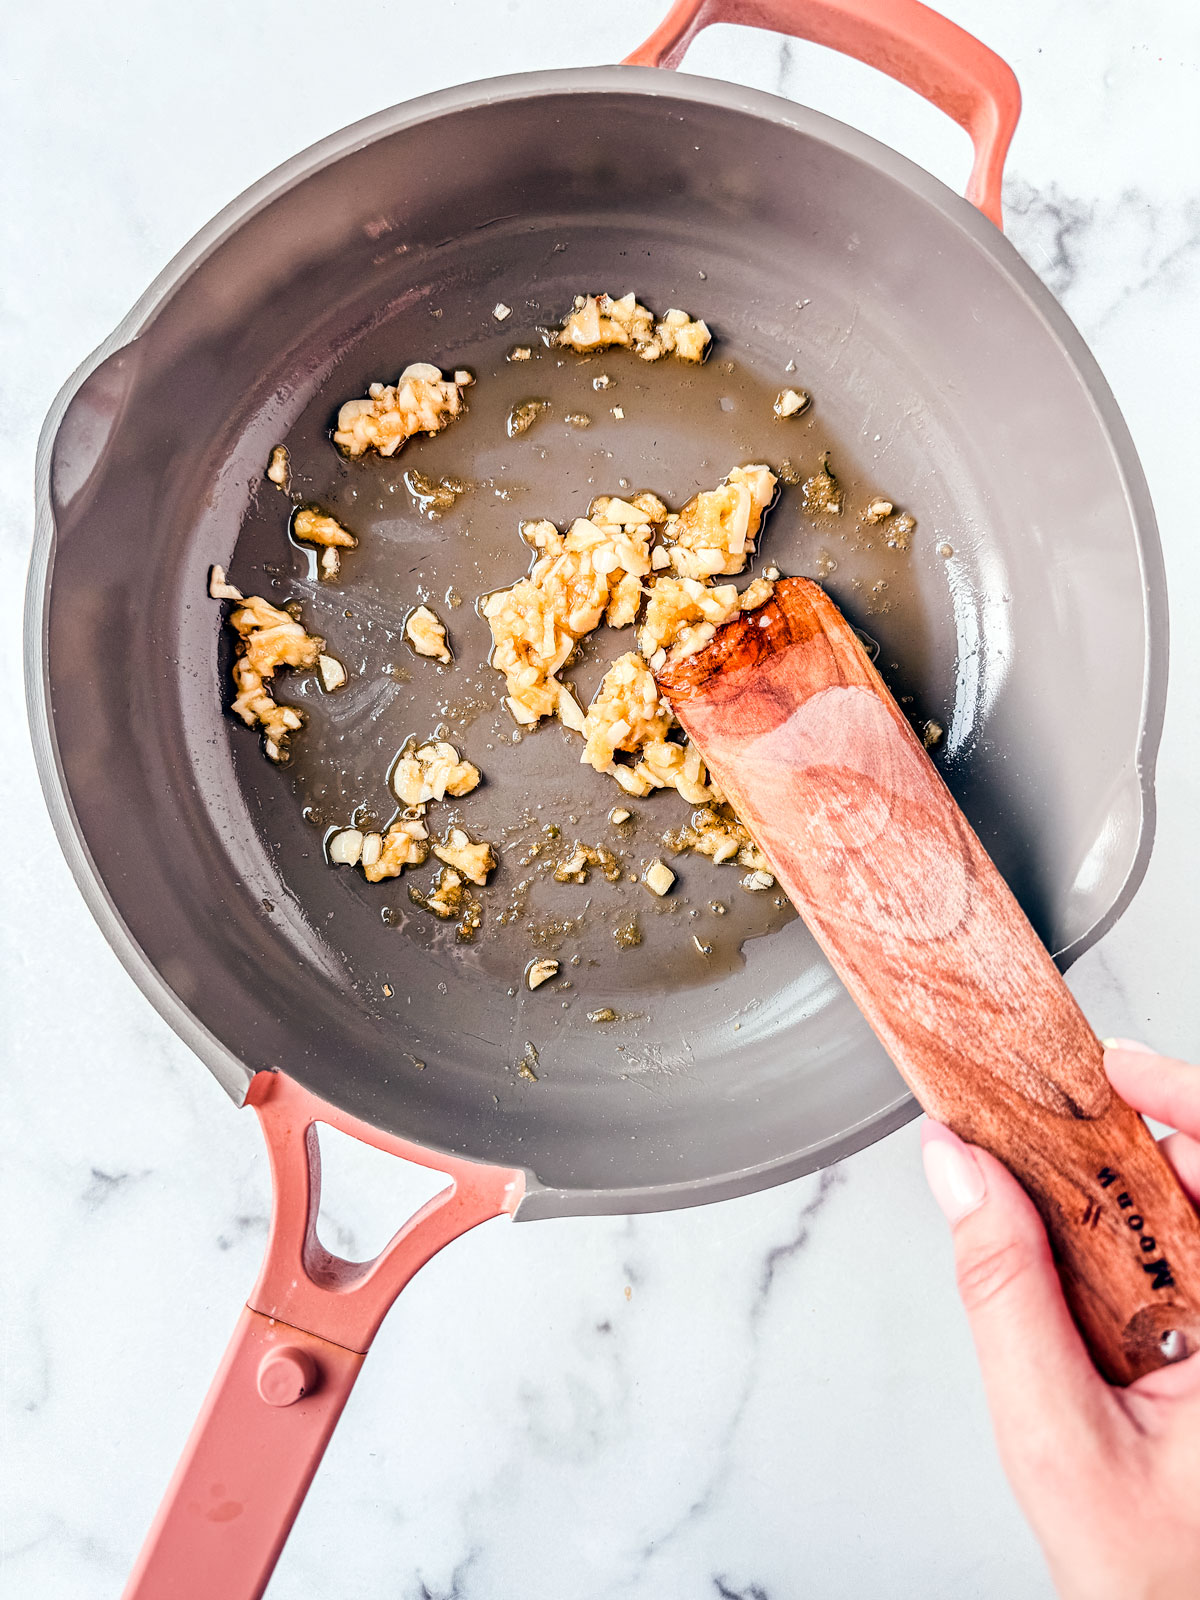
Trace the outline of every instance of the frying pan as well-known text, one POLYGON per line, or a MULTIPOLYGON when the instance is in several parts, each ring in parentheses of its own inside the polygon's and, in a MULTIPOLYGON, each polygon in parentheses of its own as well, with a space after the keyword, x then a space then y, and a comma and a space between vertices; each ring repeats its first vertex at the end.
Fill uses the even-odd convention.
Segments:
MULTIPOLYGON (((1141 881, 1152 838, 1152 776, 1165 690, 1166 607, 1160 554, 1145 482, 1114 400, 1075 329, 1000 233, 1000 173, 1020 104, 1012 72, 978 42, 921 5, 894 0, 682 1, 628 65, 497 79, 440 93, 371 117, 295 158, 234 203, 182 252, 56 400, 38 449, 38 532, 27 609, 28 694, 40 773, 60 840, 93 913, 138 984, 238 1102, 256 1107, 270 1152, 275 1210, 264 1266, 129 1585, 133 1596, 260 1595, 378 1324, 404 1283, 447 1241, 486 1218, 657 1209, 711 1201, 796 1177, 857 1150, 915 1115, 915 1105, 800 923, 689 856, 670 904, 656 909, 639 884, 519 887, 535 848, 554 835, 599 839, 616 792, 549 728, 516 742, 483 659, 487 629, 467 601, 520 575, 519 518, 581 515, 593 493, 649 487, 678 505, 740 460, 832 457, 852 494, 885 492, 919 519, 911 552, 881 550, 848 524, 808 519, 791 491, 773 513, 763 554, 786 571, 816 572, 874 643, 895 691, 947 730, 939 757, 954 794, 1063 967, 1111 926, 1141 881), (386 765, 404 740, 441 724, 488 779, 461 813, 474 834, 504 843, 480 938, 468 945, 409 905, 402 885, 372 886, 323 860, 322 829, 384 806, 386 765), (919 90, 969 130, 977 154, 966 201, 861 133, 773 96, 669 73, 700 27, 728 19, 795 34, 851 53, 919 90), (205 584, 212 562, 280 602, 294 598, 352 672, 341 701, 298 679, 280 689, 309 712, 292 766, 273 768, 227 712, 228 646, 205 584), (342 1262, 317 1240, 319 1122, 446 1173, 452 1181, 371 1263, 342 1262), (681 304, 717 330, 715 355, 699 372, 613 357, 561 363, 536 337, 583 290, 631 288, 657 310, 681 304), (389 462, 343 463, 326 437, 337 404, 417 359, 475 371, 468 417, 389 462), (263 465, 281 440, 291 449, 296 494, 332 508, 361 535, 336 589, 312 582, 263 465), (403 611, 426 597, 447 615, 460 664, 448 675, 403 653, 403 611), (425 516, 413 472, 468 475, 472 490, 438 521, 425 516), (816 404, 798 424, 769 420, 790 363, 816 404), (538 948, 561 950, 564 981, 529 994, 520 969, 538 948), (502 427, 507 407, 533 395, 552 402, 535 429, 513 441, 502 427), (645 936, 630 960, 614 957, 613 927, 636 911, 645 936)), ((668 795, 644 804, 620 850, 631 875, 681 818, 668 795)))

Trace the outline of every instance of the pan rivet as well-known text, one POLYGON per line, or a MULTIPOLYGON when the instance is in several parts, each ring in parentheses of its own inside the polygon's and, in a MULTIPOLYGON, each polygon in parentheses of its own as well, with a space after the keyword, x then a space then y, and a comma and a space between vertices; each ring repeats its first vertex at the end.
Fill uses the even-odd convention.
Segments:
POLYGON ((318 1377, 318 1368, 312 1357, 298 1346, 280 1346, 264 1355, 258 1367, 257 1384, 259 1395, 268 1404, 281 1407, 291 1405, 313 1391, 318 1377))

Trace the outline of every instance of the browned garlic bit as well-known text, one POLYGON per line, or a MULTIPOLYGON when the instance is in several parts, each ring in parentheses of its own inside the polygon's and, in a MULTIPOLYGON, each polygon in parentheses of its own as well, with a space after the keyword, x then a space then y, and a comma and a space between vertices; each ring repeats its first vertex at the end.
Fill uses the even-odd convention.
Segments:
POLYGON ((447 643, 445 626, 428 607, 421 605, 412 612, 405 623, 405 634, 415 651, 420 655, 449 663, 452 659, 447 643))
POLYGON ((719 488, 698 494, 665 529, 672 566, 680 576, 697 579, 741 573, 751 553, 764 515, 775 495, 778 480, 766 465, 733 468, 719 488))
POLYGON ((644 360, 653 361, 671 353, 692 362, 702 361, 711 339, 710 331, 705 323, 678 309, 669 309, 664 318, 656 323, 652 311, 638 302, 635 293, 630 292, 618 300, 606 294, 576 296, 572 312, 567 316, 555 338, 556 343, 584 353, 614 346, 629 347, 644 360))
POLYGON ((533 398, 514 404, 506 420, 506 432, 508 437, 515 438, 526 432, 551 405, 547 399, 533 398))
POLYGON ((427 895, 414 885, 409 888, 410 901, 444 920, 462 915, 458 930, 460 938, 471 939, 481 923, 482 915, 480 904, 472 899, 461 875, 453 868, 446 866, 439 871, 433 888, 427 895))
POLYGON ((470 491, 474 486, 470 481, 455 475, 450 475, 435 479, 413 467, 403 475, 405 485, 420 511, 432 520, 436 520, 445 512, 453 509, 459 498, 470 491))
POLYGON ((290 479, 290 460, 288 448, 283 445, 278 445, 272 450, 266 470, 266 478, 287 493, 290 479))
POLYGON ((773 410, 776 417, 783 419, 800 414, 806 410, 811 402, 811 396, 805 391, 798 391, 792 388, 786 388, 777 395, 773 405, 773 410))
POLYGON ((885 498, 879 497, 872 499, 863 510, 863 520, 872 524, 880 523, 892 514, 894 508, 893 503, 885 498))
POLYGON ((554 869, 553 876, 556 882, 583 884, 587 882, 592 868, 598 866, 609 883, 620 881, 622 874, 620 862, 604 845, 590 846, 576 841, 569 855, 554 869))
POLYGON ((593 504, 589 517, 577 519, 564 536, 548 521, 524 524, 521 535, 540 554, 526 579, 488 596, 482 607, 494 640, 492 664, 506 675, 509 708, 518 722, 530 726, 561 708, 566 722, 574 713, 556 676, 582 637, 597 627, 605 616, 612 627, 626 626, 633 621, 641 602, 641 579, 650 573, 650 545, 655 517, 665 516, 665 507, 652 495, 625 500, 603 496, 593 504))
POLYGON ((359 541, 332 516, 320 512, 318 508, 310 506, 297 510, 292 521, 292 532, 298 541, 321 547, 320 573, 323 578, 331 579, 337 576, 340 569, 340 549, 354 549, 359 541))
POLYGON ((676 853, 691 851, 708 856, 717 864, 732 862, 756 870, 766 870, 768 863, 743 824, 726 803, 720 807, 708 806, 694 812, 690 826, 664 833, 663 844, 676 853))
POLYGON ((694 654, 711 640, 718 626, 729 620, 740 608, 739 595, 735 585, 709 586, 694 578, 661 577, 650 591, 644 622, 639 632, 639 647, 645 657, 659 666, 663 662, 658 653, 671 649, 677 659, 694 654))
POLYGON ((652 673, 636 654, 627 653, 616 661, 605 676, 584 720, 585 749, 580 759, 601 772, 610 773, 627 793, 640 798, 661 787, 675 787, 695 805, 713 798, 716 792, 707 785, 707 773, 698 751, 690 744, 673 743, 667 736, 676 724, 669 705, 660 698, 652 673), (618 763, 614 758, 618 751, 635 756, 631 764, 618 763))
POLYGON ((531 962, 526 971, 526 979, 528 987, 531 991, 536 989, 557 975, 559 970, 559 961, 551 959, 542 959, 531 962))
POLYGON ((421 866, 429 855, 428 830, 420 816, 402 817, 390 826, 386 834, 372 833, 364 835, 360 857, 366 879, 372 883, 399 876, 406 866, 421 866))
POLYGON ((651 740, 662 740, 674 721, 671 709, 660 697, 653 675, 637 655, 631 652, 620 657, 607 672, 584 718, 585 749, 582 759, 598 771, 610 771, 616 750, 633 752, 651 740))
POLYGON ((811 513, 840 515, 843 509, 844 493, 829 466, 829 452, 824 452, 818 472, 804 481, 803 490, 805 510, 811 513))
POLYGON ((491 844, 484 842, 473 842, 462 828, 452 828, 443 842, 433 845, 434 853, 438 858, 477 885, 484 885, 496 862, 491 844))
POLYGON ((911 537, 916 527, 916 519, 907 513, 899 513, 887 519, 885 526, 886 541, 889 547, 906 552, 910 548, 911 537))
POLYGON ((451 379, 444 378, 440 369, 430 363, 415 363, 404 369, 395 385, 372 382, 365 398, 347 401, 341 406, 333 438, 335 445, 349 457, 357 457, 373 449, 383 456, 393 456, 411 436, 423 432, 434 435, 463 411, 462 390, 474 380, 469 372, 457 370, 451 379))
MULTIPOLYGON (((231 708, 248 725, 263 728, 265 753, 273 761, 284 759, 290 735, 303 725, 303 715, 293 707, 276 705, 266 683, 280 667, 311 669, 316 667, 325 641, 306 632, 300 623, 259 596, 248 597, 228 618, 239 638, 238 655, 231 670, 237 694, 231 708)), ((211 591, 218 569, 214 569, 210 582, 211 591)))

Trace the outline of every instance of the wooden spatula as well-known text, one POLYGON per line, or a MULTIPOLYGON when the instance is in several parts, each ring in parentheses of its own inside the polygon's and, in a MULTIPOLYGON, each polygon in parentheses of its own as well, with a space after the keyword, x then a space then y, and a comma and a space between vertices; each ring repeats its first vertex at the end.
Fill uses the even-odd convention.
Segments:
POLYGON ((1102 1049, 1044 948, 841 613, 816 583, 785 578, 766 605, 727 624, 701 653, 663 668, 658 684, 858 1005, 926 1111, 1006 1163, 1036 1201, 1048 1228, 1069 1302, 1100 1370, 1120 1384, 1200 1348, 1200 1221, 1140 1117, 1113 1092, 1102 1069, 1102 1049))

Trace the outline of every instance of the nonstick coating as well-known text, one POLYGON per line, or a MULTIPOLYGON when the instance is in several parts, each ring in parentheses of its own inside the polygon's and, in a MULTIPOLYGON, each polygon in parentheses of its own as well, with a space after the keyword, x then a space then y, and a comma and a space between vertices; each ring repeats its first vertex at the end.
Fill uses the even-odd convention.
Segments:
MULTIPOLYGON (((736 873, 685 857, 673 909, 656 909, 641 885, 558 889, 541 911, 594 909, 558 950, 572 985, 528 994, 519 978, 535 944, 517 927, 506 944, 493 923, 520 870, 513 849, 485 893, 485 935, 465 951, 407 902, 406 881, 373 887, 321 860, 321 827, 364 799, 388 819, 382 776, 405 733, 426 734, 441 715, 489 781, 461 810, 473 833, 492 838, 527 805, 526 846, 547 820, 595 842, 618 795, 552 727, 513 745, 487 669, 445 677, 395 637, 405 606, 430 593, 467 664, 479 659, 487 633, 469 602, 524 570, 517 519, 543 514, 563 523, 622 479, 679 503, 740 460, 791 456, 810 472, 826 447, 854 497, 882 491, 919 518, 908 556, 863 538, 852 515, 818 526, 791 487, 773 514, 761 556, 789 572, 826 572, 831 593, 875 640, 892 687, 946 727, 941 769, 1036 926, 1065 964, 1113 920, 1140 880, 1149 846, 1150 777, 1163 697, 1164 602, 1156 534, 1141 473, 1116 408, 1076 332, 1000 235, 964 202, 890 151, 828 119, 759 93, 665 73, 613 68, 495 80, 406 105, 334 138, 252 190, 175 262, 50 419, 42 459, 41 536, 31 583, 31 699, 40 762, 61 838, 101 923, 148 994, 236 1095, 254 1069, 281 1068, 348 1111, 432 1148, 525 1167, 533 1177, 523 1213, 656 1208, 717 1198, 809 1171, 868 1143, 913 1114, 904 1087, 800 922, 743 894, 736 873), (225 713, 228 647, 204 584, 213 561, 277 599, 296 598, 357 675, 337 716, 308 686, 312 720, 285 772, 225 713), (549 351, 520 369, 503 356, 569 307, 573 292, 606 287, 706 316, 720 340, 703 372, 645 368, 627 355, 559 367, 549 351), (389 463, 342 464, 323 434, 338 403, 416 359, 477 372, 468 419, 389 463), (288 504, 262 477, 271 446, 290 440, 300 490, 336 507, 363 537, 338 591, 316 589, 286 535, 288 504), (407 468, 465 474, 479 485, 439 522, 422 519, 401 481, 407 468), (530 394, 552 398, 555 410, 517 442, 503 436, 506 405, 530 394), (787 380, 814 392, 812 418, 775 424, 768 399, 787 380), (644 947, 613 956, 616 913, 641 912, 644 947), (586 431, 561 420, 571 405, 594 418, 586 431), (536 1082, 516 1069, 535 1045, 536 1082)), ((687 809, 667 795, 640 806, 625 865, 636 872, 687 809)))

